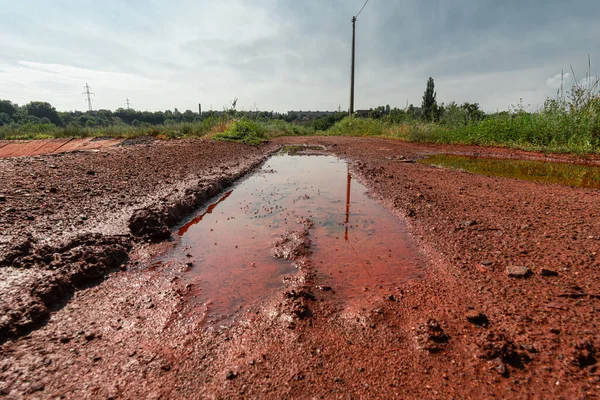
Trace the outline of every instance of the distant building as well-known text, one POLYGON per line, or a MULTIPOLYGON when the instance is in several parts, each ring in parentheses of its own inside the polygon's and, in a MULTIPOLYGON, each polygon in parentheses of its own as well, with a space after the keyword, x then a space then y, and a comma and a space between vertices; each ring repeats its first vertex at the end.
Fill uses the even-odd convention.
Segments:
POLYGON ((305 111, 299 110, 301 111, 288 111, 288 116, 295 115, 298 120, 307 121, 315 120, 316 119, 327 116, 336 114, 338 112, 336 111, 305 111))
POLYGON ((369 117, 372 110, 356 110, 355 113, 356 116, 363 118, 369 117))

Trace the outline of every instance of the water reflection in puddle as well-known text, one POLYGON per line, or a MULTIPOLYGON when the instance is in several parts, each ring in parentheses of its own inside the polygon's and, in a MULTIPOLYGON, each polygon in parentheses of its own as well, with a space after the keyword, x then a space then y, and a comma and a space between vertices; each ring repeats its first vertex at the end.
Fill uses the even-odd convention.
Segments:
MULTIPOLYGON (((330 286, 334 289, 333 300, 343 302, 370 288, 383 284, 395 284, 418 276, 421 262, 417 252, 411 245, 404 223, 365 194, 366 188, 350 176, 346 162, 329 155, 292 155, 280 153, 267 161, 262 168, 245 179, 178 230, 177 245, 173 250, 156 261, 156 266, 174 261, 194 263, 186 276, 194 282, 196 289, 189 301, 199 306, 208 305, 209 314, 217 319, 232 315, 238 310, 270 295, 283 287, 282 277, 297 271, 290 261, 277 259, 271 256, 272 243, 286 230, 297 230, 302 228, 301 220, 309 218, 315 223, 309 234, 313 245, 312 263, 317 271, 319 284, 330 286)), ((302 154, 294 149, 293 154, 302 154)))
POLYGON ((484 175, 511 178, 531 181, 560 184, 577 187, 600 189, 600 166, 525 160, 503 159, 463 156, 444 154, 437 154, 418 161, 422 164, 453 168, 484 175))

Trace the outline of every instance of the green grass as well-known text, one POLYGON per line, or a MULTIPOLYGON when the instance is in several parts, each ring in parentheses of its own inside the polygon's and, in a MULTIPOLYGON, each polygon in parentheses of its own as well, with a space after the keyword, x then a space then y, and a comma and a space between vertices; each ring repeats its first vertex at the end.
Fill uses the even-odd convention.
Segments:
POLYGON ((467 144, 487 146, 491 145, 552 152, 569 152, 582 154, 599 152, 600 148, 598 118, 594 116, 583 116, 576 113, 540 113, 501 114, 484 118, 481 122, 472 122, 462 126, 449 126, 435 123, 421 124, 414 124, 410 126, 405 137, 406 141, 458 144, 467 144))
POLYGON ((214 135, 212 139, 243 143, 250 145, 258 145, 267 140, 266 128, 258 122, 246 119, 240 119, 235 121, 227 131, 214 135))
POLYGON ((69 125, 65 127, 58 127, 52 124, 27 124, 16 127, 10 126, 0 126, 0 139, 41 139, 71 137, 76 138, 108 136, 122 138, 127 138, 143 136, 152 136, 164 138, 201 137, 208 135, 209 133, 222 130, 230 120, 226 118, 209 118, 202 121, 196 122, 184 122, 172 124, 156 125, 142 124, 138 126, 134 126, 123 124, 100 127, 82 127, 75 125, 69 125))
POLYGON ((32 124, 17 126, 0 126, 0 139, 13 140, 24 139, 73 138, 98 137, 110 136, 120 138, 127 138, 143 136, 153 136, 166 139, 193 137, 203 137, 213 135, 215 139, 222 140, 237 141, 249 144, 257 144, 271 137, 284 136, 311 135, 315 130, 309 126, 291 123, 277 119, 265 120, 235 119, 229 116, 207 118, 197 122, 168 124, 164 125, 152 125, 142 124, 138 126, 133 126, 122 124, 103 127, 83 127, 72 125, 65 127, 58 127, 52 124, 32 124))
POLYGON ((400 123, 389 122, 385 119, 357 118, 348 117, 338 122, 322 134, 337 136, 361 136, 394 138, 412 142, 493 146, 500 146, 530 150, 553 152, 564 152, 581 154, 600 153, 600 100, 596 96, 583 107, 575 109, 571 103, 561 103, 555 100, 548 100, 543 108, 537 112, 531 113, 520 110, 489 115, 479 121, 466 121, 462 119, 460 123, 426 122, 416 120, 400 123))

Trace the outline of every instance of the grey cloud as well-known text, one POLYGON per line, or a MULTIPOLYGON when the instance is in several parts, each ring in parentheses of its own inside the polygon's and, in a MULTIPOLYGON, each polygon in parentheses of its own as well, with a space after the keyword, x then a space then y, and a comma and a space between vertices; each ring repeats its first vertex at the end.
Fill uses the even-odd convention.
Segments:
MULTIPOLYGON (((191 108, 178 103, 195 103, 198 93, 216 104, 224 103, 234 91, 243 101, 254 102, 283 111, 294 108, 315 108, 347 103, 348 94, 351 28, 350 18, 363 5, 364 0, 256 0, 199 1, 183 0, 172 2, 134 0, 126 2, 107 0, 103 2, 61 0, 50 5, 40 0, 14 3, 0 10, 0 35, 10 39, 0 43, 1 62, 13 65, 22 60, 60 64, 102 71, 120 72, 164 81, 166 86, 155 89, 161 104, 170 101, 179 108, 191 108)), ((505 107, 509 97, 530 96, 529 103, 537 104, 554 91, 545 82, 572 63, 579 76, 584 77, 588 52, 594 61, 598 58, 600 2, 593 0, 560 1, 550 0, 371 0, 357 21, 357 105, 364 108, 388 103, 402 107, 408 97, 412 103, 419 103, 428 76, 436 78, 439 98, 476 101, 490 109, 505 107)), ((39 86, 52 87, 49 82, 35 82, 39 86)), ((160 102, 149 98, 147 108, 160 102)), ((115 107, 123 101, 114 99, 115 107)))

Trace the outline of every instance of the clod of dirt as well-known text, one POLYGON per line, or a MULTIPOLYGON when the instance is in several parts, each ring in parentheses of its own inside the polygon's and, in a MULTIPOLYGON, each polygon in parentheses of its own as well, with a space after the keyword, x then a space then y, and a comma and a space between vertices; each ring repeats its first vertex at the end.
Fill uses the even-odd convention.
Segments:
POLYGON ((417 341, 423 349, 432 353, 436 353, 442 351, 444 345, 449 341, 449 336, 443 330, 439 324, 435 319, 430 319, 425 323, 419 324, 417 331, 417 341))
POLYGON ((479 338, 478 344, 480 350, 479 357, 488 360, 500 359, 502 361, 516 368, 523 368, 523 361, 530 361, 530 358, 525 354, 518 353, 517 347, 513 341, 508 338, 504 333, 494 332, 492 331, 479 338))
POLYGON ((311 255, 311 242, 308 236, 309 234, 307 229, 300 231, 286 231, 282 236, 273 243, 272 253, 273 257, 290 260, 295 260, 311 255))
POLYGON ((152 240, 164 240, 171 237, 171 231, 161 215, 154 211, 146 209, 142 209, 135 212, 129 219, 129 228, 134 236, 141 237, 152 240))
POLYGON ((237 378, 238 374, 233 372, 234 371, 228 371, 225 378, 228 380, 232 380, 236 378, 237 378))
POLYGON ((572 364, 582 369, 597 363, 597 349, 593 342, 590 338, 586 338, 577 342, 571 354, 570 360, 572 364))
POLYGON ((532 274, 532 272, 528 267, 524 266, 508 266, 505 271, 505 272, 509 277, 518 278, 525 278, 532 274))
POLYGON ((315 298, 314 294, 307 290, 301 289, 297 291, 293 289, 294 290, 287 291, 284 293, 284 297, 290 299, 297 300, 295 299, 300 299, 315 300, 315 298))
POLYGON ((292 315, 296 317, 301 320, 312 317, 313 314, 308 305, 308 301, 314 301, 315 297, 313 293, 308 290, 304 289, 298 290, 292 290, 284 292, 284 298, 290 301, 289 306, 292 315))
POLYGON ((5 267, 9 266, 20 267, 22 266, 17 260, 29 254, 33 246, 33 239, 30 235, 26 235, 16 241, 0 259, 0 267, 5 267))
POLYGON ((468 322, 469 322, 477 326, 486 327, 489 325, 489 321, 488 317, 484 314, 480 312, 474 311, 476 310, 472 310, 468 312, 467 312, 465 316, 468 322))
POLYGON ((556 271, 544 268, 543 267, 540 271, 540 273, 542 276, 549 277, 555 277, 559 275, 556 271))

